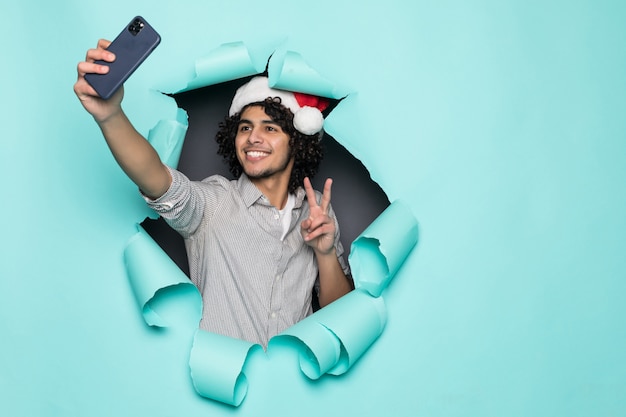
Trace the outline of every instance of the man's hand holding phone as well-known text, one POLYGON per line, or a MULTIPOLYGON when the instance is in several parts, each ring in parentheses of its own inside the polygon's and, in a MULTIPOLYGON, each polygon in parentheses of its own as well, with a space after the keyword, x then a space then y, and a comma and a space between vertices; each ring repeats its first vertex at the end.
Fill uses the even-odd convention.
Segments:
POLYGON ((136 16, 124 28, 112 42, 101 39, 95 49, 91 49, 87 52, 86 59, 78 65, 78 80, 74 87, 75 92, 86 110, 100 123, 106 120, 117 111, 121 112, 121 101, 123 97, 123 84, 160 43, 161 37, 142 16, 136 16))
POLYGON ((112 44, 109 40, 100 39, 96 48, 87 50, 85 61, 80 62, 77 67, 78 75, 78 79, 74 86, 74 91, 84 107, 94 118, 99 123, 104 122, 116 113, 121 112, 121 103, 123 96, 123 87, 121 87, 107 100, 102 99, 98 93, 85 79, 85 74, 107 74, 109 71, 109 66, 95 61, 114 63, 116 55, 106 49, 112 44))

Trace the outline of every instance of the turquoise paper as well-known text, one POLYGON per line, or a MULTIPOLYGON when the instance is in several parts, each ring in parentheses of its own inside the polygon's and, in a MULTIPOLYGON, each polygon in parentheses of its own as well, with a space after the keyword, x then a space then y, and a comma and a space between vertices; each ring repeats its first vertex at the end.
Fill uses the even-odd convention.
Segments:
POLYGON ((176 168, 178 164, 184 141, 185 134, 188 126, 186 112, 179 108, 176 120, 160 120, 155 127, 150 130, 147 138, 150 143, 157 151, 163 163, 171 167, 176 168))
POLYGON ((417 243, 418 237, 418 227, 417 222, 409 207, 401 201, 396 200, 362 233, 356 238, 352 245, 349 260, 356 287, 366 290, 374 297, 380 296, 417 243))
POLYGON ((348 92, 323 77, 308 64, 300 54, 294 51, 289 51, 279 50, 274 53, 269 62, 269 75, 268 79, 270 86, 275 88, 321 96, 329 98, 340 99, 346 96, 348 92))
POLYGON ((0 33, 3 37, 0 160, 4 196, 0 219, 0 410, 9 416, 260 416, 382 416, 605 416, 626 414, 626 345, 625 260, 626 106, 626 7, 621 1, 386 1, 293 3, 278 1, 109 1, 105 3, 65 0, 56 2, 0 2, 0 33), (162 120, 176 120, 176 102, 154 90, 176 92, 195 77, 194 62, 220 45, 241 40, 264 65, 274 49, 299 53, 318 73, 350 92, 325 122, 325 128, 365 165, 391 201, 403 200, 419 221, 419 246, 409 254, 383 295, 388 317, 384 332, 345 374, 310 380, 298 367, 300 350, 284 349, 258 362, 251 354, 244 368, 250 389, 238 408, 200 396, 193 388, 188 366, 193 334, 182 334, 166 305, 154 306, 170 327, 147 326, 130 287, 122 253, 140 221, 152 214, 110 155, 93 120, 82 109, 72 91, 77 63, 100 37, 113 38, 134 15, 143 14, 162 35, 162 43, 126 84, 124 109, 144 136, 162 120))
POLYGON ((196 77, 188 83, 187 87, 180 91, 187 91, 236 79, 256 74, 262 72, 264 68, 256 68, 253 63, 248 50, 243 42, 233 42, 222 45, 218 48, 210 52, 208 55, 197 60, 195 68, 196 73, 196 77))
POLYGON ((194 387, 200 395, 234 406, 240 405, 247 393, 248 383, 243 370, 247 356, 256 348, 262 350, 259 345, 255 345, 247 342, 199 330, 195 334, 189 365, 194 387))
POLYGON ((160 294, 170 294, 163 290, 178 286, 187 286, 194 289, 197 296, 190 301, 196 306, 196 313, 195 322, 198 322, 201 316, 202 307, 199 294, 189 279, 141 227, 137 225, 138 231, 129 241, 124 253, 124 258, 129 280, 137 301, 148 324, 152 326, 165 327, 167 323, 151 306, 152 300, 160 294))
MULTIPOLYGON (((303 320, 274 338, 279 339, 288 337, 297 339, 304 344, 300 351, 300 366, 303 373, 312 379, 317 379, 325 373, 336 375, 344 374, 365 352, 380 335, 384 329, 387 319, 386 309, 382 298, 375 298, 362 291, 355 290, 303 320)), ((271 339, 269 349, 273 348, 271 339)))

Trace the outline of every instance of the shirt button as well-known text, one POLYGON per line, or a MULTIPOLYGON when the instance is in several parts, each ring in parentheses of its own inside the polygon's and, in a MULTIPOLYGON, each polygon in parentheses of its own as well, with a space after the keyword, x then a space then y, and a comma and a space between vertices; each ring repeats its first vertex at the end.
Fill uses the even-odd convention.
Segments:
POLYGON ((274 312, 272 312, 271 315, 272 318, 275 318, 276 317, 276 313, 274 312))
POLYGON ((274 214, 274 219, 277 219, 275 220, 279 219, 280 216, 278 214, 274 214))
POLYGON ((278 274, 275 278, 276 281, 279 281, 281 278, 280 274, 279 276, 278 274))

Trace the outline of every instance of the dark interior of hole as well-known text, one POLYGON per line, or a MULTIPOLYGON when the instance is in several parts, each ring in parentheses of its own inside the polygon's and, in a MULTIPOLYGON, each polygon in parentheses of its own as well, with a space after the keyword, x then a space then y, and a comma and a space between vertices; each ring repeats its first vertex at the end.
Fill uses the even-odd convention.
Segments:
MULTIPOLYGON (((366 168, 330 135, 326 134, 323 139, 325 154, 318 173, 312 182, 315 189, 322 190, 326 178, 333 178, 332 197, 331 203, 338 219, 341 233, 341 241, 345 250, 344 256, 347 261, 351 242, 388 207, 389 201, 385 193, 371 178, 366 168)), ((232 178, 227 166, 217 152, 218 146, 214 139, 220 121, 227 115, 231 100, 237 88, 248 80, 242 79, 173 95, 179 106, 188 112, 189 125, 179 162, 178 169, 193 180, 201 180, 211 175, 218 174, 232 178)), ((145 229, 183 271, 189 276, 189 268, 183 239, 161 219, 155 220, 147 219, 141 224, 145 229)), ((334 101, 326 112, 330 112, 339 102, 334 101)))

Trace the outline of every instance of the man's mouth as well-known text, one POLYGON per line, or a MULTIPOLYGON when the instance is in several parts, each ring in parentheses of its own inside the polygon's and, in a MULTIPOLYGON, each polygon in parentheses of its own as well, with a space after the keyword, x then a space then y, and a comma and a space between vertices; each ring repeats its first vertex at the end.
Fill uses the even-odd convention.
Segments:
POLYGON ((269 155, 269 153, 268 152, 258 151, 246 151, 246 155, 251 158, 260 158, 269 155))

